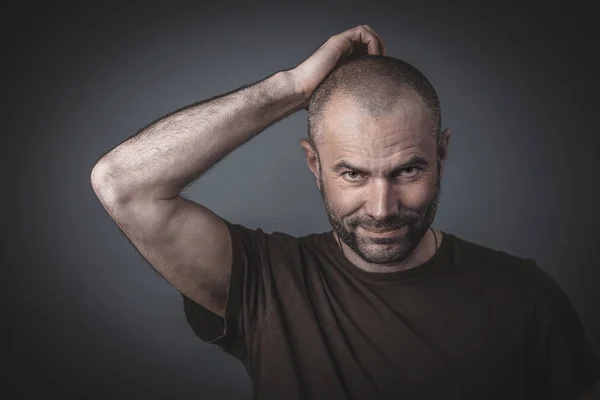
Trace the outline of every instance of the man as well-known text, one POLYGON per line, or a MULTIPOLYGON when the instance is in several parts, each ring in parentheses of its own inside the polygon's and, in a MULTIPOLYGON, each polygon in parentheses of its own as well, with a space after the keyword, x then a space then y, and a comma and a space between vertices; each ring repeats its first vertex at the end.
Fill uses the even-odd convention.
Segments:
POLYGON ((369 26, 361 25, 333 36, 297 67, 277 73, 256 84, 187 107, 159 119, 102 157, 91 173, 92 186, 108 213, 154 269, 182 293, 186 316, 195 333, 204 340, 217 345, 244 363, 252 380, 255 399, 482 399, 569 399, 597 394, 600 366, 569 299, 553 279, 532 261, 480 246, 431 228, 436 212, 451 130, 441 131, 439 100, 432 86, 420 72, 406 63, 387 56, 383 41, 369 26), (309 140, 300 141, 322 197, 333 231, 296 237, 278 231, 270 234, 224 220, 206 208, 179 195, 183 189, 230 152, 278 120, 304 108, 309 112, 309 140))

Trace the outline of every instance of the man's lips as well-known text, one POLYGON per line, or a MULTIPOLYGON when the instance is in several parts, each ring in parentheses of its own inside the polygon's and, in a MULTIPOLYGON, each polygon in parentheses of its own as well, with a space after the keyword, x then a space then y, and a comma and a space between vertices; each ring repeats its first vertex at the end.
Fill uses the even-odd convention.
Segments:
POLYGON ((376 229, 364 227, 361 226, 362 230, 363 229, 368 233, 372 235, 381 236, 392 236, 398 233, 404 226, 397 227, 393 228, 380 229, 376 229))
POLYGON ((399 230, 402 226, 398 226, 398 227, 389 228, 381 229, 376 229, 372 228, 364 227, 363 228, 370 231, 370 232, 379 233, 383 233, 391 231, 399 230))

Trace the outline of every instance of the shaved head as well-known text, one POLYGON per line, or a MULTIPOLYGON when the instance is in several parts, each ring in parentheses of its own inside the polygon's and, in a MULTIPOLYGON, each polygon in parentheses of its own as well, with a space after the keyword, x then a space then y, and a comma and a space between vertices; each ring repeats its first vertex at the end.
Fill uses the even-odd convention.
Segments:
POLYGON ((350 99, 357 105, 361 111, 376 119, 387 115, 408 101, 422 103, 427 111, 432 133, 438 140, 441 129, 441 114, 439 100, 434 88, 422 73, 408 63, 392 57, 377 55, 363 55, 356 57, 347 57, 338 64, 317 88, 310 99, 308 110, 308 140, 318 155, 318 148, 325 139, 323 124, 328 108, 332 103, 350 99))
POLYGON ((391 57, 376 55, 358 55, 343 59, 318 86, 311 97, 308 108, 309 138, 301 140, 309 168, 315 177, 316 185, 321 193, 333 232, 346 256, 356 265, 365 270, 382 272, 405 269, 423 262, 434 243, 432 235, 425 235, 430 228, 436 213, 440 191, 440 184, 451 131, 447 129, 441 132, 440 104, 436 92, 424 75, 406 62, 391 57), (389 231, 386 235, 376 233, 383 230, 389 231))

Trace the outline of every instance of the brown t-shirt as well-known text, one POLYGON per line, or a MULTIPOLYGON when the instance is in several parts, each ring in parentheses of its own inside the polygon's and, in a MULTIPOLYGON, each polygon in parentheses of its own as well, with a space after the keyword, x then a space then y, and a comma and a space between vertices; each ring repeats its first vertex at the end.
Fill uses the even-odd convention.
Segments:
POLYGON ((251 378, 255 399, 512 399, 575 399, 578 392, 600 379, 600 364, 587 339, 582 325, 568 298, 555 281, 533 261, 481 246, 444 232, 440 247, 434 256, 422 265, 405 271, 386 273, 372 273, 361 270, 345 258, 331 231, 296 237, 280 232, 267 233, 225 221, 230 232, 233 246, 233 265, 224 320, 183 295, 186 318, 194 332, 203 340, 216 345, 243 362, 251 378))

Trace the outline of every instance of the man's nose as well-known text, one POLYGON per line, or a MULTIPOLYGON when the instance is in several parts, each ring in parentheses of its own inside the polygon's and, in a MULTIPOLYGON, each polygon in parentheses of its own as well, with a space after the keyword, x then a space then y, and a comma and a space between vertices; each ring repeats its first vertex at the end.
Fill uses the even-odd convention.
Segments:
POLYGON ((367 213, 375 219, 382 221, 397 215, 399 211, 397 187, 393 184, 386 180, 381 179, 372 181, 372 185, 369 189, 367 203, 367 213))

